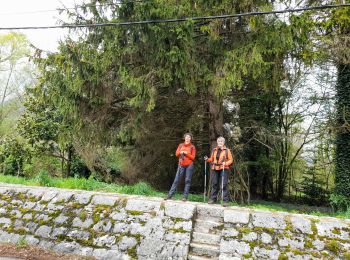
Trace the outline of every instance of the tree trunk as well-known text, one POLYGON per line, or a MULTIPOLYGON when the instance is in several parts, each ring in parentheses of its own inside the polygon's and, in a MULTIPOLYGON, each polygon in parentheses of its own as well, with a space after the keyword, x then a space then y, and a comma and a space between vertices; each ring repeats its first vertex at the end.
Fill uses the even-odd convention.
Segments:
POLYGON ((338 67, 338 77, 336 87, 337 95, 336 93, 337 122, 338 130, 336 135, 335 178, 335 193, 346 197, 350 200, 350 64, 339 64, 338 67))
POLYGON ((210 116, 209 127, 209 134, 211 149, 213 149, 216 145, 216 141, 219 136, 223 136, 224 131, 223 124, 223 109, 222 100, 219 99, 213 96, 209 96, 209 112, 210 116))
POLYGON ((72 161, 73 153, 73 149, 72 145, 68 145, 67 154, 67 163, 66 176, 68 177, 72 177, 70 176, 71 174, 71 169, 72 161))
POLYGON ((0 122, 2 121, 4 116, 3 117, 3 112, 5 100, 8 94, 8 90, 10 81, 13 71, 13 65, 11 65, 9 75, 6 82, 3 94, 1 99, 1 103, 0 118, 0 122))

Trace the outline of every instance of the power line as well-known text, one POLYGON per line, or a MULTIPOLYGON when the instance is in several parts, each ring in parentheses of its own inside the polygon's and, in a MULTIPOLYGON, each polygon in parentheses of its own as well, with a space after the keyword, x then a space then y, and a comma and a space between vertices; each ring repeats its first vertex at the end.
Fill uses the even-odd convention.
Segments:
POLYGON ((210 16, 196 17, 192 17, 172 19, 151 20, 137 21, 120 22, 112 23, 105 23, 83 24, 66 24, 54 26, 35 26, 13 27, 0 27, 0 30, 24 30, 49 29, 74 28, 84 28, 97 27, 116 26, 139 25, 148 24, 173 23, 191 21, 195 21, 214 20, 232 18, 238 17, 253 16, 272 14, 290 13, 306 11, 313 10, 318 10, 347 7, 350 7, 350 4, 341 4, 337 5, 328 5, 309 7, 306 8, 290 9, 262 12, 253 12, 234 14, 224 15, 210 16))

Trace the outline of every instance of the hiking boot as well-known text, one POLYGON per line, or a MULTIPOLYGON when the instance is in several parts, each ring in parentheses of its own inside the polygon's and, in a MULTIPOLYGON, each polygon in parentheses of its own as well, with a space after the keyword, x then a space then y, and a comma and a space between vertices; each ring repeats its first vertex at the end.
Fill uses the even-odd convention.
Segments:
POLYGON ((184 196, 182 199, 183 202, 186 202, 187 200, 186 196, 185 198, 184 196))
POLYGON ((168 196, 163 199, 165 200, 170 200, 171 198, 172 197, 168 195, 168 196))
POLYGON ((229 205, 229 203, 227 202, 225 202, 221 205, 224 207, 228 207, 229 205))
POLYGON ((210 199, 209 198, 208 204, 214 204, 216 202, 214 200, 210 199))

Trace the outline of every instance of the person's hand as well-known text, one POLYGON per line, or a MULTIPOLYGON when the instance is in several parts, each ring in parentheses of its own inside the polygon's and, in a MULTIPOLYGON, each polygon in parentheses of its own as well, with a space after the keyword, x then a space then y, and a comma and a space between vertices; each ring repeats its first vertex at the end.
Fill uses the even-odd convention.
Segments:
POLYGON ((204 160, 207 161, 208 160, 208 156, 204 156, 204 160))
POLYGON ((186 155, 187 153, 187 151, 181 151, 182 156, 183 155, 186 155))
POLYGON ((222 165, 225 166, 225 162, 223 162, 222 165))

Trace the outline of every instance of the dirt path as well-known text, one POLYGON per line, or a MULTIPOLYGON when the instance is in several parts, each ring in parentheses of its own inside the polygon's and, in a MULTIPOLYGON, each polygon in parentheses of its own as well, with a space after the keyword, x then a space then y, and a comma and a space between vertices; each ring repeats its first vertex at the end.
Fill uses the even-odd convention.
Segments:
POLYGON ((14 258, 20 260, 93 260, 96 258, 91 257, 72 255, 67 255, 61 254, 38 247, 32 246, 18 246, 11 244, 0 244, 0 260, 3 257, 14 258))

